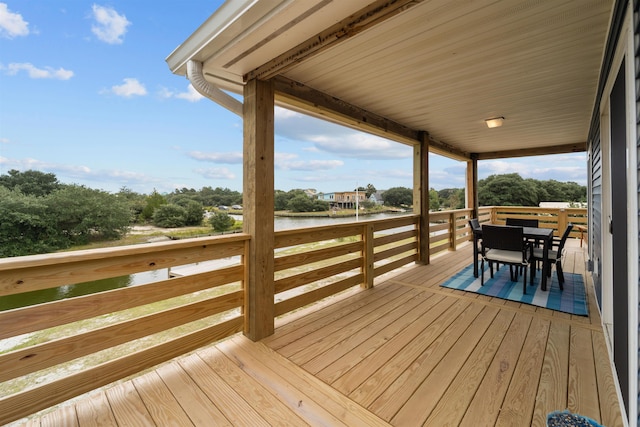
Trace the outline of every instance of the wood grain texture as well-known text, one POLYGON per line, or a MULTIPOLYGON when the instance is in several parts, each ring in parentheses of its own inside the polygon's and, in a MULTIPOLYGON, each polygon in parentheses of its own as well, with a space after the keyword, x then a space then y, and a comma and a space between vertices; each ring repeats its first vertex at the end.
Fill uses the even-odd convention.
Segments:
MULTIPOLYGON (((143 425, 161 425, 156 419, 168 419, 182 410, 194 425, 274 425, 347 425, 351 426, 404 425, 451 426, 467 425, 522 425, 545 426, 548 412, 567 408, 588 414, 609 427, 624 425, 602 330, 593 321, 558 315, 553 312, 489 297, 442 288, 438 285, 470 262, 471 248, 467 243, 457 251, 433 257, 431 264, 405 268, 378 280, 374 289, 353 288, 280 319, 275 334, 255 344, 241 334, 159 367, 145 377, 152 392, 144 392, 139 379, 128 382, 117 394, 130 396, 120 409, 114 406, 113 391, 107 391, 112 416, 119 422, 126 415, 133 424, 138 416, 143 425), (151 409, 165 401, 171 401, 169 414, 151 409)), ((113 372, 117 376, 132 363, 139 367, 169 355, 182 353, 205 335, 142 353, 135 358, 109 365, 109 371, 93 371, 97 379, 113 372)), ((0 418, 15 405, 64 396, 68 382, 61 382, 56 389, 48 388, 16 400, 0 400, 0 418)), ((96 417, 100 402, 65 404, 72 409, 58 410, 55 419, 61 424, 80 420, 83 413, 96 417)), ((581 271, 581 261, 567 262, 567 270, 581 271)), ((569 259, 577 259, 580 254, 568 254, 569 259)))
POLYGON ((87 398, 80 400, 76 405, 76 409, 78 420, 80 427, 117 427, 117 423, 115 417, 112 412, 111 407, 104 391, 99 391, 90 394, 87 398))

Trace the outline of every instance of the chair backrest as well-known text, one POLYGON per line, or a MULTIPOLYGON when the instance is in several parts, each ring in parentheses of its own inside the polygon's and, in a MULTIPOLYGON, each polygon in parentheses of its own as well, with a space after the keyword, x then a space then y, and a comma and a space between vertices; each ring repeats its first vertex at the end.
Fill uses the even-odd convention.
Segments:
POLYGON ((471 228, 473 233, 477 235, 478 233, 482 232, 482 228, 481 227, 478 219, 476 218, 474 218, 469 220, 469 224, 471 228))
POLYGON ((484 225, 482 227, 482 236, 483 248, 498 249, 514 251, 523 251, 525 244, 522 227, 508 226, 484 225))
POLYGON ((511 226, 531 227, 535 227, 536 228, 540 225, 538 219, 530 219, 510 218, 506 218, 506 225, 511 226))
POLYGON ((558 251, 558 256, 560 256, 565 244, 568 237, 573 227, 573 223, 569 223, 566 228, 561 238, 559 243, 557 253, 558 251))

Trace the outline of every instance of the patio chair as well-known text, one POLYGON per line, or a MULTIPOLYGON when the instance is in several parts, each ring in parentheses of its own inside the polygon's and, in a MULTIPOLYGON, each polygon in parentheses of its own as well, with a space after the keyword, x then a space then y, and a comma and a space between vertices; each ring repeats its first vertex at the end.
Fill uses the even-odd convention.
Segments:
POLYGON ((478 255, 481 254, 481 249, 480 242, 482 238, 482 229, 479 222, 478 218, 473 218, 468 221, 470 227, 473 234, 473 239, 474 249, 473 254, 474 260, 473 258, 474 266, 474 276, 478 278, 478 270, 477 266, 478 262, 478 255))
POLYGON ((537 228, 539 225, 538 219, 530 219, 510 218, 506 218, 506 225, 509 226, 531 227, 533 227, 537 228))
MULTIPOLYGON (((548 260, 549 264, 555 264, 559 283, 560 289, 563 290, 564 277, 562 268, 561 259, 563 254, 566 241, 573 227, 573 223, 569 223, 560 239, 554 238, 551 248, 548 253, 548 260)), ((543 248, 533 248, 532 255, 532 260, 539 261, 543 260, 543 248)), ((547 270, 550 277, 551 275, 551 265, 549 265, 547 270)), ((532 268, 532 279, 536 273, 532 268)))
POLYGON ((482 240, 481 285, 484 285, 484 265, 486 260, 489 264, 492 279, 493 277, 493 263, 496 262, 510 265, 511 281, 517 281, 519 268, 524 267, 523 293, 526 294, 527 276, 527 268, 529 264, 531 249, 530 245, 524 238, 522 227, 504 226, 482 225, 482 240))
MULTIPOLYGON (((506 225, 509 226, 532 227, 537 228, 539 227, 539 219, 531 219, 511 218, 507 217, 506 220, 506 225)), ((540 246, 540 242, 533 240, 529 240, 530 243, 536 247, 540 246)))

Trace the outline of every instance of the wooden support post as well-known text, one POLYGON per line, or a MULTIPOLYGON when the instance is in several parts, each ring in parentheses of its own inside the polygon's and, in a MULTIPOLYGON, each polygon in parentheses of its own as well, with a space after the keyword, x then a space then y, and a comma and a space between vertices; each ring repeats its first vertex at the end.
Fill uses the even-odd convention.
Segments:
POLYGON ((245 315, 245 335, 252 340, 256 341, 273 334, 275 313, 274 300, 274 135, 274 93, 272 81, 249 80, 244 88, 244 100, 243 189, 243 222, 244 232, 251 235, 247 260, 245 315))
POLYGON ((555 235, 559 237, 563 234, 567 226, 569 221, 568 218, 568 214, 566 210, 561 208, 558 212, 558 216, 557 225, 558 229, 555 235))
POLYGON ((363 227, 363 238, 364 242, 363 253, 363 269, 364 281, 361 286, 366 289, 374 287, 374 228, 373 224, 368 224, 363 227))
POLYGON ((452 211, 449 216, 449 220, 450 226, 449 230, 450 236, 450 250, 453 251, 457 250, 457 237, 456 235, 457 231, 456 216, 456 212, 452 211))
POLYGON ((477 189, 478 185, 478 161, 476 155, 472 154, 471 160, 467 161, 466 178, 466 208, 471 210, 471 218, 477 218, 479 206, 477 189))
POLYGON ((414 145, 413 168, 413 201, 414 213, 420 214, 419 226, 418 249, 418 264, 430 264, 429 223, 429 180, 428 176, 429 150, 429 138, 427 132, 420 132, 420 143, 414 145))

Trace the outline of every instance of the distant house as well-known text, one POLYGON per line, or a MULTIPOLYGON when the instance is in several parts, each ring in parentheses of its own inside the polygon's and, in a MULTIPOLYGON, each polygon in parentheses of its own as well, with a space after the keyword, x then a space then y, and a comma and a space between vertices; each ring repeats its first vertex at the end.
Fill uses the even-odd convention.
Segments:
POLYGON ((376 204, 377 205, 383 205, 384 202, 383 197, 383 191, 377 191, 374 193, 372 193, 368 199, 371 202, 376 204))
POLYGON ((332 193, 318 193, 317 196, 318 200, 326 201, 332 203, 335 199, 335 193, 331 192, 332 193))
POLYGON ((367 200, 365 191, 347 191, 345 192, 338 192, 322 193, 318 193, 318 199, 324 201, 329 202, 333 208, 347 208, 352 209, 356 207, 356 198, 359 204, 367 200))
POLYGON ((316 189, 305 189, 304 191, 307 196, 311 198, 315 198, 319 195, 318 194, 316 189))

